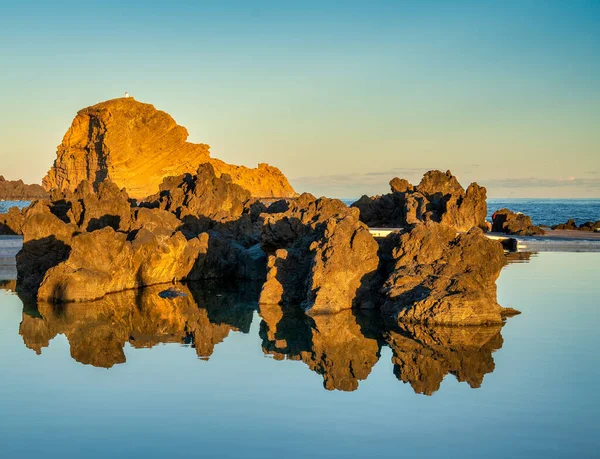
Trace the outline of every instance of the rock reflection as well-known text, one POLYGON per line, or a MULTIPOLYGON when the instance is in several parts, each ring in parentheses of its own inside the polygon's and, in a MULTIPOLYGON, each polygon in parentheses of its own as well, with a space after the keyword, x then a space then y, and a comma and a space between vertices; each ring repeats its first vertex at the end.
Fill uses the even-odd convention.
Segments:
POLYGON ((459 382, 466 382, 473 388, 481 387, 485 374, 493 372, 495 366, 492 353, 502 347, 501 326, 469 327, 426 327, 419 324, 386 333, 386 340, 393 353, 394 373, 399 380, 410 384, 416 393, 430 395, 439 390, 441 382, 447 374, 453 374, 459 382))
MULTIPOLYGON (((473 388, 481 386, 485 375, 495 370, 492 353, 502 347, 501 326, 463 327, 404 325, 389 329, 374 310, 369 314, 347 311, 334 314, 307 316, 301 308, 260 305, 259 314, 261 319, 259 335, 263 352, 276 360, 295 360, 303 362, 310 370, 322 376, 324 389, 330 390, 353 391, 358 389, 360 381, 365 381, 380 358, 383 345, 392 350, 393 373, 399 381, 409 384, 416 393, 430 395, 439 390, 442 380, 449 374, 473 388)), ((43 302, 32 308, 26 302, 19 331, 27 347, 40 354, 55 336, 63 333, 69 341, 71 357, 79 363, 107 368, 126 362, 125 343, 134 348, 149 348, 162 343, 179 343, 194 348, 199 358, 206 360, 213 354, 216 345, 224 340, 232 331, 249 332, 257 305, 258 292, 251 285, 225 290, 217 285, 176 285, 183 296, 163 298, 158 294, 166 288, 158 286, 110 295, 99 301, 54 306, 43 302)))
POLYGON ((263 341, 263 351, 277 359, 301 360, 312 370, 323 376, 324 387, 329 390, 353 391, 357 389, 359 380, 365 380, 380 357, 381 343, 376 337, 364 334, 353 311, 344 311, 334 314, 319 315, 308 317, 297 308, 283 308, 277 305, 260 305, 260 313, 263 319, 261 326, 261 337, 263 341))
POLYGON ((253 311, 252 303, 244 301, 244 291, 228 292, 225 296, 204 285, 198 288, 179 285, 178 289, 184 294, 175 298, 161 298, 158 294, 165 286, 157 286, 109 295, 98 301, 55 305, 40 302, 35 310, 25 309, 19 331, 27 347, 39 354, 57 334, 64 334, 68 339, 72 358, 81 363, 106 368, 125 362, 124 346, 127 341, 133 348, 149 348, 161 343, 174 343, 189 344, 194 347, 199 358, 206 360, 212 355, 215 345, 223 341, 230 331, 249 332, 253 311))
POLYGON ((532 257, 536 257, 538 252, 505 252, 505 256, 509 264, 522 263, 526 263, 530 262, 532 257))

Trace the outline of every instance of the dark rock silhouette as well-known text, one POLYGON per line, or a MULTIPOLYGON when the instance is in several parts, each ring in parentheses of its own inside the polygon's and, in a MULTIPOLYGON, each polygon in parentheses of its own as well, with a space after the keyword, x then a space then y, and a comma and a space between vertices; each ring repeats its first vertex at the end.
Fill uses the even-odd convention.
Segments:
POLYGON ((360 219, 370 227, 393 227, 402 228, 416 223, 429 221, 442 223, 455 228, 459 231, 467 231, 474 227, 486 228, 485 218, 487 213, 486 194, 485 188, 473 182, 465 191, 451 172, 429 171, 423 177, 419 185, 414 186, 404 179, 394 178, 390 183, 392 193, 381 196, 372 197, 364 196, 351 205, 360 210, 360 219))
POLYGON ((571 230, 588 231, 592 232, 600 230, 600 220, 595 222, 589 221, 582 224, 578 226, 573 219, 569 219, 566 223, 551 226, 551 229, 556 230, 571 230))
POLYGON ((493 215, 492 231, 513 235, 527 236, 544 235, 545 233, 543 229, 532 224, 531 218, 525 214, 512 212, 508 209, 504 208, 496 211, 493 215))

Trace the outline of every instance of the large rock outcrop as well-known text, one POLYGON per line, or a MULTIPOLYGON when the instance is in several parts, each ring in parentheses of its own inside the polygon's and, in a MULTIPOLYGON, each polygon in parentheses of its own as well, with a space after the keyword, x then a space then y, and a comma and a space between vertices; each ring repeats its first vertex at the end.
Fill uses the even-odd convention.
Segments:
POLYGON ((430 221, 442 223, 455 228, 459 231, 467 231, 474 227, 486 228, 487 205, 486 200, 486 189, 473 182, 465 191, 456 178, 451 172, 429 171, 423 177, 419 185, 413 186, 406 180, 395 178, 390 181, 391 193, 381 196, 372 197, 364 196, 351 205, 360 210, 360 219, 370 227, 392 227, 401 228, 418 223, 430 221))
POLYGON ((316 199, 310 195, 302 195, 297 202, 272 204, 276 208, 262 214, 263 223, 261 241, 265 250, 269 253, 267 278, 261 293, 260 302, 291 305, 301 305, 309 314, 332 313, 358 306, 372 306, 367 292, 370 288, 379 264, 378 245, 364 224, 359 221, 356 209, 350 209, 340 201, 323 198, 316 199))
POLYGON ((295 192, 285 177, 278 169, 266 164, 260 164, 255 169, 231 165, 210 157, 208 145, 187 142, 188 132, 184 127, 178 125, 171 116, 149 104, 139 102, 132 98, 117 98, 80 110, 58 148, 56 161, 43 180, 44 189, 74 190, 83 179, 95 185, 109 178, 121 188, 125 187, 133 198, 140 199, 157 192, 164 178, 195 172, 199 164, 208 162, 212 164, 217 174, 228 174, 232 181, 249 190, 254 197, 283 197, 294 196, 295 192))
POLYGON ((192 185, 190 189, 173 188, 181 194, 165 190, 150 207, 136 207, 125 190, 121 190, 110 180, 101 181, 96 192, 88 181, 82 181, 75 191, 53 192, 50 200, 37 201, 24 210, 11 212, 10 225, 24 236, 24 246, 16 259, 20 288, 45 301, 58 302, 88 301, 100 298, 109 293, 179 280, 250 278, 262 282, 266 275, 266 258, 258 242, 258 236, 235 239, 241 227, 247 226, 252 234, 252 219, 245 205, 250 196, 248 191, 230 182, 225 176, 217 177, 211 164, 200 166, 197 176, 189 177, 192 185), (173 195, 185 198, 178 206, 172 199, 173 195), (230 222, 232 227, 224 224, 215 229, 214 224, 230 222))
POLYGON ((480 229, 474 228, 467 233, 457 234, 455 228, 432 222, 417 225, 404 234, 390 236, 386 243, 386 252, 389 274, 383 285, 382 292, 384 296, 381 313, 399 323, 419 323, 431 325, 472 325, 501 324, 509 311, 498 305, 496 297, 496 281, 502 268, 506 263, 501 244, 485 237, 480 229))
POLYGON ((47 197, 48 194, 42 186, 37 184, 26 184, 21 180, 10 181, 5 179, 4 176, 0 175, 0 200, 20 200, 29 201, 35 199, 47 197))

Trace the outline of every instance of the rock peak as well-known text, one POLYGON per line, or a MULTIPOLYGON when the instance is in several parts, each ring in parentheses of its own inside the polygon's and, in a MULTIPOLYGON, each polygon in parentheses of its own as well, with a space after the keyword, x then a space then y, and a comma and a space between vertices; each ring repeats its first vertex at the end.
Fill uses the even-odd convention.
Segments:
POLYGON ((195 172, 200 164, 210 162, 218 175, 229 174, 234 182, 246 188, 256 197, 285 197, 294 196, 295 192, 283 174, 275 167, 261 165, 254 169, 232 165, 210 157, 209 145, 187 142, 188 132, 186 128, 177 124, 169 114, 156 108, 151 104, 140 102, 131 97, 122 97, 102 102, 80 110, 65 135, 57 150, 57 157, 43 181, 43 185, 46 190, 56 189, 73 191, 82 180, 87 180, 96 186, 105 179, 110 179, 120 187, 125 187, 131 196, 139 199, 156 193, 164 178, 195 172))

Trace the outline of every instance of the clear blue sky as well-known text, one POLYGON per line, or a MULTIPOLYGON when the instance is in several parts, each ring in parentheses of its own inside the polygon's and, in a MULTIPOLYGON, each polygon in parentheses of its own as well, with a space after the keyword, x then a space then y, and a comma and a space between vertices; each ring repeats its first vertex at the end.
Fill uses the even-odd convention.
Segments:
POLYGON ((2 2, 0 15, 0 175, 38 183, 53 161, 56 149, 78 109, 127 92, 166 111, 190 131, 190 141, 210 143, 213 156, 241 165, 268 162, 281 168, 298 189, 342 197, 386 191, 389 179, 396 174, 417 181, 425 169, 451 169, 465 185, 474 179, 487 186, 491 196, 600 197, 600 1, 416 2, 214 2, 105 2, 2 2))

